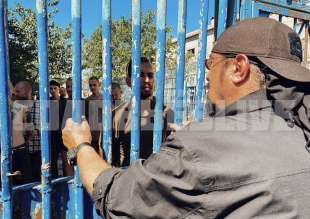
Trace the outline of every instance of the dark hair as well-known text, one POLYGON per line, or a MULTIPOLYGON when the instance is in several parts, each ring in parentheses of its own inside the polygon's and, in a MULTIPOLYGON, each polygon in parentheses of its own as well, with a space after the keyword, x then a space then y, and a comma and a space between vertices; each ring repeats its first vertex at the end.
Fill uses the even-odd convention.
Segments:
POLYGON ((56 86, 60 88, 60 83, 59 83, 55 80, 51 80, 49 83, 50 86, 56 86))
POLYGON ((117 89, 121 90, 121 88, 120 84, 116 82, 112 82, 112 90, 117 89))
MULTIPOLYGON (((129 78, 131 78, 132 63, 131 58, 127 66, 127 75, 125 75, 129 78)), ((145 57, 141 57, 140 61, 142 65, 142 63, 147 63, 151 64, 150 60, 149 59, 145 57)))
POLYGON ((89 81, 94 80, 98 81, 99 83, 99 78, 95 76, 91 76, 89 79, 89 81))

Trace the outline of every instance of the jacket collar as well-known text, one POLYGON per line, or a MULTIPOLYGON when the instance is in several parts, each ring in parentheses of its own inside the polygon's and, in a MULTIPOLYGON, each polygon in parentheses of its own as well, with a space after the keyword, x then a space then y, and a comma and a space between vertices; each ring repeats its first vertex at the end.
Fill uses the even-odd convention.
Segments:
POLYGON ((267 100, 266 94, 265 90, 261 90, 252 93, 242 98, 236 102, 229 106, 224 109, 225 110, 216 108, 214 113, 213 111, 213 116, 217 117, 226 116, 230 116, 242 113, 247 113, 260 110, 267 108, 271 108, 271 104, 269 100, 267 100))

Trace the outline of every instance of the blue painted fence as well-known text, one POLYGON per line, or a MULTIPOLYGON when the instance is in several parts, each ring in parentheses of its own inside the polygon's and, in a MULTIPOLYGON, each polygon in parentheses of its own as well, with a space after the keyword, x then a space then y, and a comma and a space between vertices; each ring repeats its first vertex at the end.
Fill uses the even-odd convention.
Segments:
MULTIPOLYGON (((47 0, 36 0, 39 61, 40 87, 41 140, 42 174, 41 182, 27 184, 13 187, 10 180, 16 174, 11 172, 11 152, 12 138, 9 91, 9 80, 7 18, 7 0, 0 0, 0 82, 0 114, 1 136, 1 196, 0 211, 1 217, 6 219, 15 218, 96 218, 100 217, 94 212, 88 196, 85 192, 80 180, 78 167, 74 168, 74 178, 67 177, 51 180, 50 166, 51 148, 49 141, 48 121, 49 115, 49 97, 48 53, 47 0)), ((300 34, 304 28, 306 35, 306 47, 308 42, 308 32, 310 16, 310 8, 305 1, 270 0, 200 0, 200 11, 192 11, 188 13, 200 13, 200 21, 199 50, 196 73, 197 77, 195 90, 189 90, 191 95, 195 94, 195 118, 198 122, 204 119, 205 91, 205 68, 204 64, 207 54, 208 36, 211 20, 214 24, 214 35, 216 40, 226 28, 241 19, 277 14, 280 22, 285 17, 291 17, 293 21, 293 28, 300 34), (301 19, 303 25, 297 25, 301 19)), ((140 69, 141 37, 141 0, 132 0, 132 113, 131 152, 130 157, 131 163, 139 158, 140 132, 140 69)), ((112 101, 111 96, 112 67, 111 30, 111 0, 102 0, 103 48, 103 67, 102 71, 103 83, 103 146, 107 160, 111 160, 112 101)), ((157 0, 157 39, 156 46, 157 50, 156 63, 156 96, 154 134, 154 152, 159 152, 162 139, 163 124, 162 119, 165 87, 166 35, 167 0, 157 0)), ((181 126, 184 121, 183 113, 188 91, 185 81, 186 24, 187 14, 187 0, 179 0, 178 7, 178 27, 177 42, 178 46, 175 93, 175 123, 181 126)), ((82 119, 81 92, 82 49, 81 40, 82 28, 81 0, 72 0, 72 44, 73 52, 72 56, 73 64, 72 68, 73 88, 73 120, 79 123, 82 119)), ((307 60, 307 49, 305 53, 307 60)))

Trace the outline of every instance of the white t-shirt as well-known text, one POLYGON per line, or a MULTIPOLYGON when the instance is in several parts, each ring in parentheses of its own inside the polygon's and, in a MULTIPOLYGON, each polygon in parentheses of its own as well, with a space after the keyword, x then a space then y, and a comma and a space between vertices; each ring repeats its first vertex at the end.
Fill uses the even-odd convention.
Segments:
POLYGON ((23 144, 25 144, 24 129, 24 125, 28 111, 28 107, 19 103, 15 101, 14 101, 12 105, 12 110, 11 108, 12 116, 12 126, 13 138, 13 142, 12 146, 13 148, 19 146, 23 144))

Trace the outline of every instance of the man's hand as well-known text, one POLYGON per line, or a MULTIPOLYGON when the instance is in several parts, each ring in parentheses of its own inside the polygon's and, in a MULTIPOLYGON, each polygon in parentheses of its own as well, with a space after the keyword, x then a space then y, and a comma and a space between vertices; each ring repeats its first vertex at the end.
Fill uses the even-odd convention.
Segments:
POLYGON ((87 122, 88 121, 83 120, 82 123, 76 123, 70 118, 68 119, 67 119, 65 127, 62 131, 62 136, 64 144, 68 149, 69 150, 76 147, 80 144, 83 143, 87 143, 91 144, 91 135, 90 128, 87 122))
POLYGON ((172 133, 176 132, 188 126, 191 122, 192 121, 185 121, 187 122, 182 123, 184 124, 178 125, 175 123, 168 123, 167 125, 167 129, 171 131, 172 131, 172 133))

